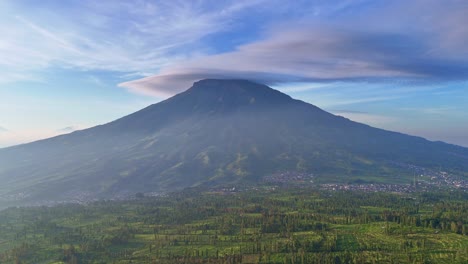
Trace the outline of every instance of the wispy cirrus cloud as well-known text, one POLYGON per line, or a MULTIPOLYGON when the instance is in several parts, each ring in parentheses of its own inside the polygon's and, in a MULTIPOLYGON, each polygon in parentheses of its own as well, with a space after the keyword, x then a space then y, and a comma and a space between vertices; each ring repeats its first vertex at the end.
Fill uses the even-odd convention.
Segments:
POLYGON ((0 83, 22 80, 40 80, 41 71, 54 66, 84 70, 101 70, 135 74, 139 76, 153 72, 171 63, 185 59, 189 56, 196 56, 202 49, 197 49, 197 41, 210 34, 229 29, 230 24, 237 13, 261 4, 261 1, 237 1, 233 3, 223 3, 200 1, 70 1, 66 3, 50 2, 43 6, 14 1, 3 1, 0 10, 0 30, 2 34, 0 41, 0 83))

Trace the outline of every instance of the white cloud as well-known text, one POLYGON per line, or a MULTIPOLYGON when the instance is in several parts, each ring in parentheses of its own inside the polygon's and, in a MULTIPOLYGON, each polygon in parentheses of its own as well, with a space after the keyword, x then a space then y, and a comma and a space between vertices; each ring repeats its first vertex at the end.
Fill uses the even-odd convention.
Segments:
POLYGON ((358 52, 362 48, 336 47, 351 42, 353 37, 345 34, 338 34, 304 24, 301 29, 292 29, 275 33, 267 39, 250 44, 242 45, 235 51, 186 60, 182 63, 164 68, 156 75, 133 81, 121 83, 120 86, 128 88, 133 91, 160 96, 169 96, 188 88, 194 81, 205 78, 236 78, 249 79, 271 84, 289 82, 312 81, 334 81, 342 79, 373 77, 414 77, 419 75, 411 72, 394 69, 376 61, 370 60, 358 52))
POLYGON ((50 8, 38 6, 22 6, 21 2, 3 2, 0 12, 0 31, 2 35, 0 42, 0 84, 20 80, 36 80, 39 71, 52 66, 72 67, 84 70, 95 70, 116 71, 126 73, 153 72, 166 65, 185 59, 198 51, 189 49, 189 44, 193 45, 203 37, 226 29, 236 13, 259 4, 260 1, 238 1, 228 4, 220 4, 195 1, 121 1, 80 1, 80 5, 67 8, 67 5, 50 8))

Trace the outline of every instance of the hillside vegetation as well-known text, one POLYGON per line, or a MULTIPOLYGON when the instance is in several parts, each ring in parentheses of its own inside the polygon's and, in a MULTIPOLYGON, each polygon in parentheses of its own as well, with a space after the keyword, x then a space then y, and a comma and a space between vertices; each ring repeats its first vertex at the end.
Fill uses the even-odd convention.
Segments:
POLYGON ((468 263, 468 213, 467 194, 463 192, 405 194, 319 191, 308 189, 277 189, 266 188, 236 192, 225 190, 198 193, 199 190, 191 190, 162 197, 144 197, 140 195, 133 201, 104 201, 83 205, 66 205, 53 207, 11 208, 0 212, 0 263, 7 263, 451 263, 468 263))

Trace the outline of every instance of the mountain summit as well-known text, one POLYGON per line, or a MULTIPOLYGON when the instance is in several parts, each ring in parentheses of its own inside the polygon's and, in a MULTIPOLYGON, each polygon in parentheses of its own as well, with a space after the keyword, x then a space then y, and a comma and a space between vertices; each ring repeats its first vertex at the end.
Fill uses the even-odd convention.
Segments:
POLYGON ((280 172, 289 171, 311 173, 321 182, 362 180, 394 183, 409 182, 414 173, 414 167, 431 169, 440 168, 466 177, 468 170, 468 149, 439 142, 431 142, 421 138, 374 128, 326 112, 313 105, 292 98, 267 86, 244 80, 222 80, 208 79, 196 82, 191 88, 166 100, 109 123, 69 134, 0 150, 0 200, 5 204, 24 203, 43 200, 65 200, 114 197, 139 192, 165 192, 205 184, 212 185, 241 182, 258 183, 262 178, 280 172))
POLYGON ((184 95, 200 101, 209 105, 215 105, 225 110, 239 108, 237 107, 253 106, 258 107, 275 105, 279 107, 282 105, 290 103, 293 101, 291 97, 265 85, 259 84, 244 80, 228 80, 206 79, 194 83, 193 87, 184 93, 184 95))

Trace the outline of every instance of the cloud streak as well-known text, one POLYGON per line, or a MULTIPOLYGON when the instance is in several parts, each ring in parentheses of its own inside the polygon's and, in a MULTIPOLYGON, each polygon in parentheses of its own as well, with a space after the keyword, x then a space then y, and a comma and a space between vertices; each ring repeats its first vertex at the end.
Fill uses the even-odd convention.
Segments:
POLYGON ((359 111, 347 110, 338 110, 334 111, 331 111, 333 114, 345 117, 349 119, 354 121, 363 123, 378 127, 383 127, 389 124, 390 123, 396 122, 398 120, 396 118, 384 115, 374 114, 359 111))
POLYGON ((66 127, 56 130, 57 133, 69 133, 79 130, 81 130, 80 126, 70 126, 66 127))

